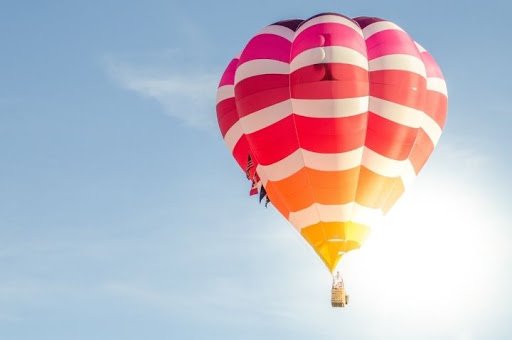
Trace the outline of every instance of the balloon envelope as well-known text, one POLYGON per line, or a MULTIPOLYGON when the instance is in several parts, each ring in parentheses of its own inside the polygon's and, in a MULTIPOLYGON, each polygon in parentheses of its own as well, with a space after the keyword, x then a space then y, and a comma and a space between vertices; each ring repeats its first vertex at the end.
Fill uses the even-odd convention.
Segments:
POLYGON ((447 89, 442 73, 431 55, 396 24, 379 18, 361 17, 352 19, 335 13, 323 13, 304 20, 286 20, 265 27, 249 41, 240 54, 230 62, 220 82, 217 94, 217 113, 220 130, 228 148, 243 171, 255 169, 248 177, 263 186, 271 202, 310 244, 331 272, 344 254, 360 247, 375 219, 386 213, 409 186, 429 157, 438 141, 444 126, 447 108, 447 89))

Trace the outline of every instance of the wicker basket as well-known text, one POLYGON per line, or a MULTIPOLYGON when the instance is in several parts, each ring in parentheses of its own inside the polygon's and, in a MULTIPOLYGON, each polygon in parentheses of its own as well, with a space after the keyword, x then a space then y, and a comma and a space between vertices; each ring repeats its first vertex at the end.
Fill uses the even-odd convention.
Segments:
POLYGON ((348 297, 345 292, 345 289, 342 287, 332 287, 331 301, 332 307, 344 307, 348 302, 348 297))

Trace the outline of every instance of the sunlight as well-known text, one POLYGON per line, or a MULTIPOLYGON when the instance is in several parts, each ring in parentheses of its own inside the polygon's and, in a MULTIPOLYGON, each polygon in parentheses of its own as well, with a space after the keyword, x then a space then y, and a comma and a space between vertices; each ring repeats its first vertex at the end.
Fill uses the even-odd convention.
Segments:
POLYGON ((478 196, 449 181, 444 182, 420 182, 418 187, 408 192, 383 221, 372 229, 372 234, 360 251, 355 251, 345 258, 341 266, 349 286, 355 299, 364 300, 375 312, 391 313, 404 321, 422 323, 451 324, 471 320, 493 306, 493 300, 499 297, 499 289, 491 286, 498 278, 500 240, 496 236, 492 223, 491 208, 487 208, 484 197, 478 196))

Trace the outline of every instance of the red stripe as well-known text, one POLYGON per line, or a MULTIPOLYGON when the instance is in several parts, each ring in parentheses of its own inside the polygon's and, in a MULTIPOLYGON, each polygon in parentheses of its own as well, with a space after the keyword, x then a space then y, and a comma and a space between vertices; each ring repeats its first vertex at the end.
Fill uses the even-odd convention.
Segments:
POLYGON ((235 90, 236 98, 239 100, 247 96, 253 95, 258 92, 276 88, 289 87, 289 75, 285 74, 263 74, 247 78, 241 81, 235 86, 235 90))
POLYGON ((425 78, 412 72, 397 70, 380 70, 378 71, 371 71, 369 76, 370 82, 370 95, 376 97, 389 101, 423 111, 425 105, 426 89, 426 82, 425 78))
POLYGON ((324 80, 322 79, 331 80, 340 80, 351 81, 359 83, 364 83, 365 87, 368 87, 368 71, 357 66, 348 64, 336 63, 327 63, 325 64, 316 64, 307 66, 299 69, 291 73, 290 78, 290 83, 292 86, 297 84, 314 82, 324 80))
POLYGON ((282 120, 256 132, 246 135, 251 149, 259 164, 266 165, 272 164, 286 157, 299 148, 292 114, 282 120))
POLYGON ((247 164, 247 161, 250 149, 247 140, 245 136, 242 136, 237 143, 236 143, 232 153, 234 157, 241 169, 245 172, 247 164))
POLYGON ((257 111, 286 100, 290 98, 289 87, 283 87, 260 92, 259 92, 241 99, 237 99, 237 105, 239 117, 243 117, 257 111))
POLYGON ((397 160, 403 160, 407 158, 414 144, 417 134, 418 129, 405 126, 399 124, 381 117, 371 112, 370 111, 368 118, 368 125, 366 133, 366 140, 365 144, 367 147, 385 157, 397 160))
POLYGON ((368 82, 361 82, 334 80, 325 80, 321 81, 306 83, 300 83, 291 86, 291 92, 292 98, 303 99, 338 99, 359 97, 368 95, 368 82))
POLYGON ((353 49, 366 56, 366 46, 363 38, 353 29, 341 23, 322 23, 310 27, 301 32, 294 40, 292 45, 291 56, 292 61, 299 53, 312 48, 323 46, 341 46, 353 49))
POLYGON ((353 150, 364 145, 367 120, 367 113, 350 117, 330 118, 314 118, 291 115, 276 123, 253 133, 247 135, 250 144, 254 154, 260 163, 265 165, 272 164, 288 156, 300 147, 313 152, 324 153, 339 153, 353 150))
POLYGON ((357 116, 334 118, 313 118, 294 115, 300 146, 305 149, 313 152, 322 153, 339 153, 353 150, 364 145, 365 141, 365 134, 367 122, 367 113, 356 115, 357 116))
POLYGON ((444 127, 446 121, 446 117, 448 101, 447 97, 445 95, 435 91, 427 91, 426 98, 426 102, 424 110, 426 114, 427 114, 435 120, 438 125, 442 128, 444 127))
POLYGON ((434 146, 428 135, 423 130, 419 128, 417 137, 409 158, 417 175, 428 159, 434 148, 434 146))
POLYGON ((217 113, 217 119, 220 128, 223 138, 227 132, 239 119, 235 102, 235 98, 231 97, 218 103, 216 107, 217 113))
POLYGON ((260 34, 251 39, 243 51, 240 58, 239 66, 248 61, 256 59, 270 59, 277 60, 289 63, 290 59, 290 54, 291 42, 284 38, 273 34, 260 34))

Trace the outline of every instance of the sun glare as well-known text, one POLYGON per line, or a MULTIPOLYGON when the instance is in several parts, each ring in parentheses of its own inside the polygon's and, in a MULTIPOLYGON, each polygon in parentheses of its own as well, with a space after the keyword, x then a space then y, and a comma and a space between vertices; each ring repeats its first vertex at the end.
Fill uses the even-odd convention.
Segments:
POLYGON ((372 235, 360 250, 347 255, 341 266, 352 293, 356 293, 358 299, 370 304, 373 310, 389 313, 391 310, 398 319, 424 323, 430 322, 450 324, 471 320, 478 315, 485 314, 485 308, 491 308, 497 290, 490 287, 490 282, 497 282, 497 278, 499 257, 496 252, 497 242, 492 226, 483 223, 491 223, 483 199, 449 183, 423 183, 418 188, 405 195, 402 199, 383 221, 372 229, 372 235))

